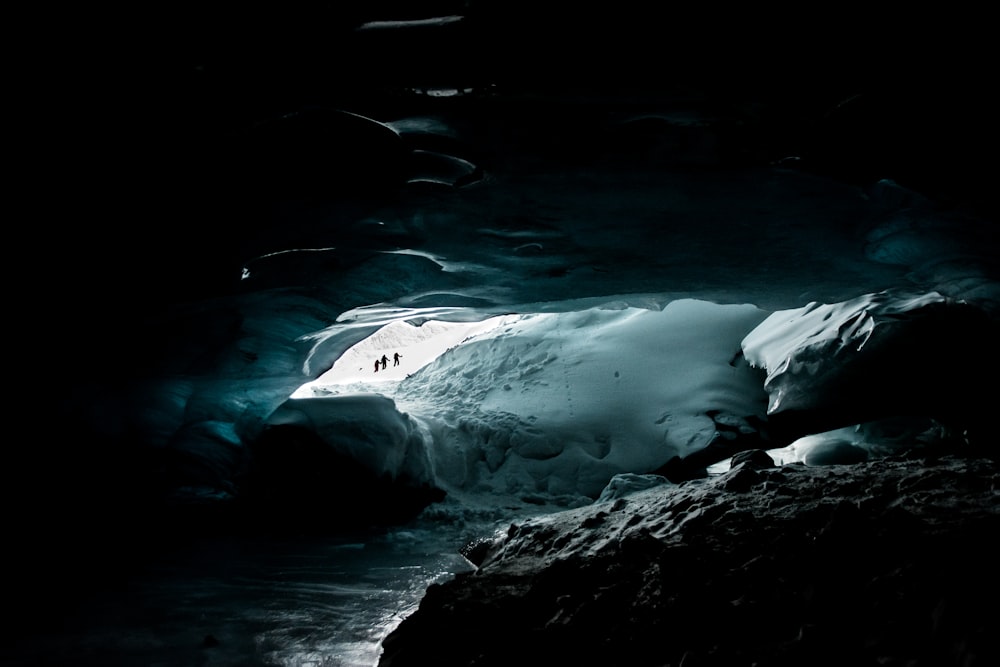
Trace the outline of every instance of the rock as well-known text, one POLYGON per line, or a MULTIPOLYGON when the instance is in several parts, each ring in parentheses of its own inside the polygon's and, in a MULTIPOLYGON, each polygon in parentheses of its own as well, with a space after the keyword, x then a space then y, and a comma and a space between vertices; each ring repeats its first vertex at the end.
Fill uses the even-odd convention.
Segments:
POLYGON ((746 464, 754 469, 762 469, 775 467, 775 462, 764 450, 756 449, 742 452, 735 454, 731 461, 731 467, 736 467, 742 464, 746 464))
POLYGON ((803 461, 808 465, 824 465, 853 464, 868 460, 868 454, 866 450, 847 442, 830 441, 821 443, 809 451, 803 461))
POLYGON ((423 665, 589 664, 647 666, 671 664, 868 665, 879 655, 895 664, 994 665, 1000 655, 985 629, 1000 621, 994 602, 1000 592, 993 535, 1000 524, 997 496, 1000 468, 995 460, 951 458, 927 460, 886 460, 834 467, 789 466, 753 471, 748 461, 726 476, 640 490, 614 513, 602 503, 524 522, 499 541, 493 556, 475 572, 431 588, 417 610, 386 638, 380 667, 423 665), (729 486, 748 474, 762 481, 747 494, 747 485, 729 486))
POLYGON ((613 476, 599 497, 597 502, 606 502, 620 499, 634 492, 669 483, 667 479, 661 475, 645 474, 624 473, 613 476))

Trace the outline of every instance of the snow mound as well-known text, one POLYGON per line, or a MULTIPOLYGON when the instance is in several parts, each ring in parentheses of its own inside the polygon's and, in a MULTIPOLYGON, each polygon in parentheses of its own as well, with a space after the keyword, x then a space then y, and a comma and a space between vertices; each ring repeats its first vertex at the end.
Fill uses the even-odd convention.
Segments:
POLYGON ((432 433, 434 468, 444 488, 478 493, 595 499, 615 474, 655 470, 671 459, 705 447, 716 435, 716 423, 707 413, 714 412, 743 416, 763 414, 765 401, 757 372, 736 362, 743 337, 767 315, 751 305, 723 305, 687 299, 672 302, 660 310, 613 305, 568 312, 527 312, 454 347, 398 385, 394 400, 432 433))
POLYGON ((916 294, 899 291, 884 291, 833 304, 810 303, 805 307, 774 312, 744 338, 742 348, 747 362, 766 371, 765 388, 769 396, 768 413, 771 422, 799 420, 798 428, 809 427, 802 435, 900 416, 926 416, 969 423, 982 419, 987 405, 978 387, 982 378, 993 377, 996 326, 981 307, 932 292, 916 294))
POLYGON ((425 437, 418 425, 406 415, 398 411, 391 399, 377 394, 296 399, 290 399, 280 406, 267 420, 269 426, 298 426, 313 432, 338 453, 361 463, 374 474, 392 479, 404 478, 413 485, 430 484, 433 480, 432 465, 427 455, 425 437))

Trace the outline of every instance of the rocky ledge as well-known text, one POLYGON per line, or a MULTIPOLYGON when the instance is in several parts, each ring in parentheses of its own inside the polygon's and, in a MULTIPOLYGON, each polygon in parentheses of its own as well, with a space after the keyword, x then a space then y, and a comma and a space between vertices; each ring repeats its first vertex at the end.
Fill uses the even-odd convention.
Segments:
POLYGON ((1000 521, 1000 473, 997 460, 982 457, 913 455, 850 465, 776 467, 763 452, 753 452, 724 474, 674 485, 665 483, 637 491, 613 493, 590 506, 526 520, 466 550, 479 569, 428 589, 420 607, 385 639, 381 667, 428 665, 591 664, 641 666, 747 665, 964 666, 1000 664, 994 633, 1000 624, 996 536, 1000 521))

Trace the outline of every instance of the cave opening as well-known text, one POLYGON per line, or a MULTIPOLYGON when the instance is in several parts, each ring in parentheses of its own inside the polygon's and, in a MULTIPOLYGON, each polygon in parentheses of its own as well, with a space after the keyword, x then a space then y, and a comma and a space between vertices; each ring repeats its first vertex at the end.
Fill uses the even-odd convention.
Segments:
POLYGON ((296 389, 289 398, 305 398, 344 393, 365 392, 391 393, 392 386, 434 361, 447 351, 476 337, 489 332, 518 317, 511 315, 499 315, 476 321, 451 321, 414 317, 392 320, 349 348, 335 361, 330 369, 296 389))

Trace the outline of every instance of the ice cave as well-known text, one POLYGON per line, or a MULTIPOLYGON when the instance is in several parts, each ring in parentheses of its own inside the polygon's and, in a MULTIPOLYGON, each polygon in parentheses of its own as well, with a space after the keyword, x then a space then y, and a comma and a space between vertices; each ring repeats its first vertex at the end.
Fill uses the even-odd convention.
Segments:
POLYGON ((7 616, 2 665, 365 667, 506 665, 983 667, 1000 663, 996 531, 1000 524, 1000 470, 993 431, 1000 325, 996 118, 986 11, 721 8, 628 2, 591 8, 490 0, 386 1, 367 3, 190 4, 136 10, 128 33, 102 11, 80 17, 39 72, 42 130, 28 166, 33 202, 13 259, 20 260, 12 344, 28 382, 11 389, 29 409, 5 457, 7 616))

